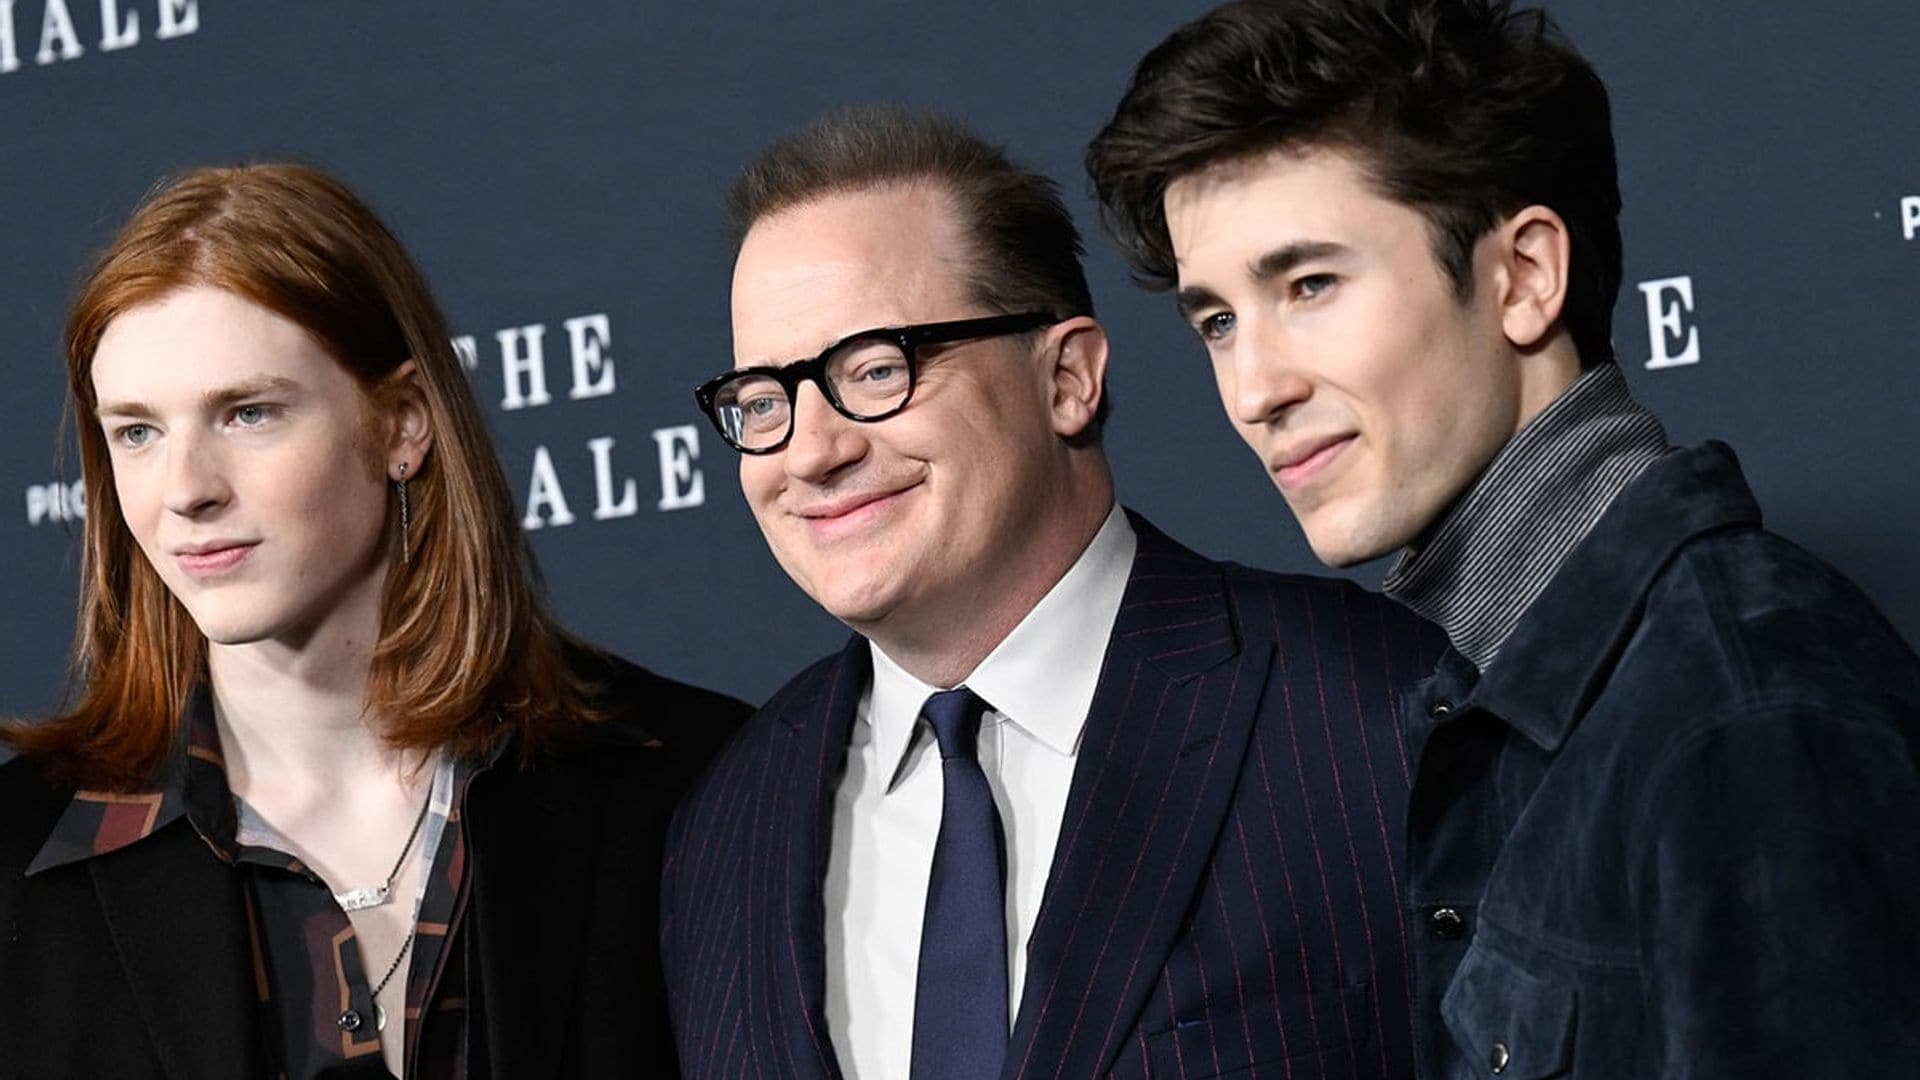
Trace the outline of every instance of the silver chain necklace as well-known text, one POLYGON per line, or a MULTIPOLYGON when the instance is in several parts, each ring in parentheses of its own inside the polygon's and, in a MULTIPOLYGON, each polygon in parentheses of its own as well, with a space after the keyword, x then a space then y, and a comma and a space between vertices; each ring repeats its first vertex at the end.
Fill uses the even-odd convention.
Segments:
MULTIPOLYGON (((386 904, 392 899, 392 888, 416 841, 431 806, 435 784, 429 782, 427 795, 400 854, 384 882, 376 886, 358 888, 332 895, 343 912, 353 912, 386 904)), ((377 999, 396 974, 417 933, 417 919, 387 969, 372 991, 376 1031, 385 1031, 388 1015, 377 999)))
POLYGON ((392 888, 418 836, 432 802, 433 787, 430 782, 427 797, 424 801, 410 832, 405 845, 384 882, 376 886, 356 888, 331 894, 343 912, 349 913, 383 905, 390 902, 392 888))
POLYGON ((409 932, 394 959, 379 982, 374 988, 372 994, 377 1031, 384 1031, 387 1024, 387 1016, 384 1009, 378 1002, 378 997, 392 979, 400 966, 402 960, 408 953, 417 933, 417 922, 409 932))

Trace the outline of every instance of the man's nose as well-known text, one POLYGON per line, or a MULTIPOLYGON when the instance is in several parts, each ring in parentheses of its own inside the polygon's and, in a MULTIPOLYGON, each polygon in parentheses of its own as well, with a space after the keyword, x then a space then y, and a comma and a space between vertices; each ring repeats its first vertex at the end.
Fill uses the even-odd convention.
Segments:
POLYGON ((808 381, 797 388, 793 405, 793 431, 784 452, 786 471, 795 478, 811 482, 824 482, 844 467, 863 458, 869 449, 864 424, 848 419, 835 410, 818 387, 808 381))
POLYGON ((176 433, 168 437, 165 453, 163 504, 168 511, 183 517, 198 517, 225 503, 232 496, 223 457, 217 447, 190 434, 176 433))
POLYGON ((1246 425, 1260 425, 1278 420, 1290 409, 1312 395, 1312 384, 1295 361, 1294 348, 1282 332, 1253 333, 1244 333, 1235 340, 1227 361, 1232 384, 1227 390, 1225 404, 1236 420, 1246 425))

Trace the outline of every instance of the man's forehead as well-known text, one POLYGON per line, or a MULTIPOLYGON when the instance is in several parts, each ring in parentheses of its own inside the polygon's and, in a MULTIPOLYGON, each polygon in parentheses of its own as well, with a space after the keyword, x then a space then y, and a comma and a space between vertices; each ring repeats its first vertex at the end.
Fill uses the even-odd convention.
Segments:
MULTIPOLYGON (((1377 185, 1361 159, 1354 152, 1335 146, 1313 145, 1279 147, 1226 158, 1172 178, 1163 196, 1163 208, 1170 216, 1225 196, 1252 191, 1274 193, 1280 190, 1309 186, 1323 190, 1350 191, 1355 195, 1378 197, 1377 185)), ((1302 201, 1298 208, 1307 211, 1320 204, 1302 201)))
POLYGON ((965 284, 966 253, 943 196, 923 190, 894 187, 836 194, 769 215, 748 231, 735 264, 731 289, 736 361, 742 365, 786 361, 810 355, 847 335, 871 328, 953 317, 965 284))
POLYGON ((1184 277, 1194 256, 1210 252, 1241 257, 1288 245, 1337 245, 1357 250, 1400 243, 1400 233, 1410 228, 1425 236, 1424 221, 1416 211, 1389 197, 1353 153, 1335 149, 1307 148, 1233 159, 1175 179, 1168 187, 1163 204, 1173 256, 1184 277))

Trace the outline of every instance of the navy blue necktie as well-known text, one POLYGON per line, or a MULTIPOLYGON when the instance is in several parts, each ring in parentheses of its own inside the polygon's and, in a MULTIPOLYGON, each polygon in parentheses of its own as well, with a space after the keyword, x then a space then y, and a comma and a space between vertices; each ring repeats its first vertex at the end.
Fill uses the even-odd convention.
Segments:
POLYGON ((1000 821, 989 785, 976 757, 977 738, 986 703, 968 689, 962 688, 931 695, 923 711, 934 730, 942 760, 944 783, 942 818, 933 860, 921 940, 914 1011, 911 1080, 989 1080, 1000 1074, 1008 1042, 1008 984, 1004 898, 1005 856, 1000 821))

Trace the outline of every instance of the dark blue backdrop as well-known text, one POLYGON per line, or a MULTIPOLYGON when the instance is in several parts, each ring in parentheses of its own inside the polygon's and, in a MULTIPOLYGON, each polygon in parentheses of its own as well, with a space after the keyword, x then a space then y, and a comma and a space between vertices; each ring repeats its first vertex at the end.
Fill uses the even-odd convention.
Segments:
MULTIPOLYGON (((57 700, 71 627, 78 529, 62 525, 54 459, 62 385, 58 326, 78 270, 161 173, 205 163, 291 156, 335 169, 381 207, 423 264, 474 358, 473 378, 524 506, 535 498, 536 540, 559 612, 577 629, 659 670, 758 700, 842 635, 775 566, 739 496, 731 454, 698 429, 687 388, 730 361, 721 192, 757 146, 832 104, 885 99, 941 107, 969 121, 1062 180, 1091 243, 1093 288, 1117 346, 1113 383, 1121 407, 1108 436, 1124 500, 1211 554, 1288 570, 1315 566, 1281 501, 1221 417, 1204 358, 1163 298, 1136 293, 1094 229, 1078 159, 1142 51, 1204 5, 1131 0, 1056 5, 712 0, 693 6, 590 0, 543 4, 259 0, 16 0, 0 40, 0 282, 8 390, 0 406, 0 486, 16 500, 0 531, 11 572, 0 578, 0 712, 40 712, 57 700), (550 401, 534 405, 536 367, 550 401)), ((1681 440, 1724 437, 1738 448, 1774 525, 1836 563, 1872 593, 1910 640, 1920 639, 1920 590, 1907 552, 1920 523, 1920 485, 1910 477, 1920 344, 1920 18, 1910 0, 1855 0, 1841 16, 1787 0, 1707 5, 1654 0, 1567 0, 1551 8, 1613 88, 1626 201, 1627 275, 1614 330, 1628 378, 1681 440)))

